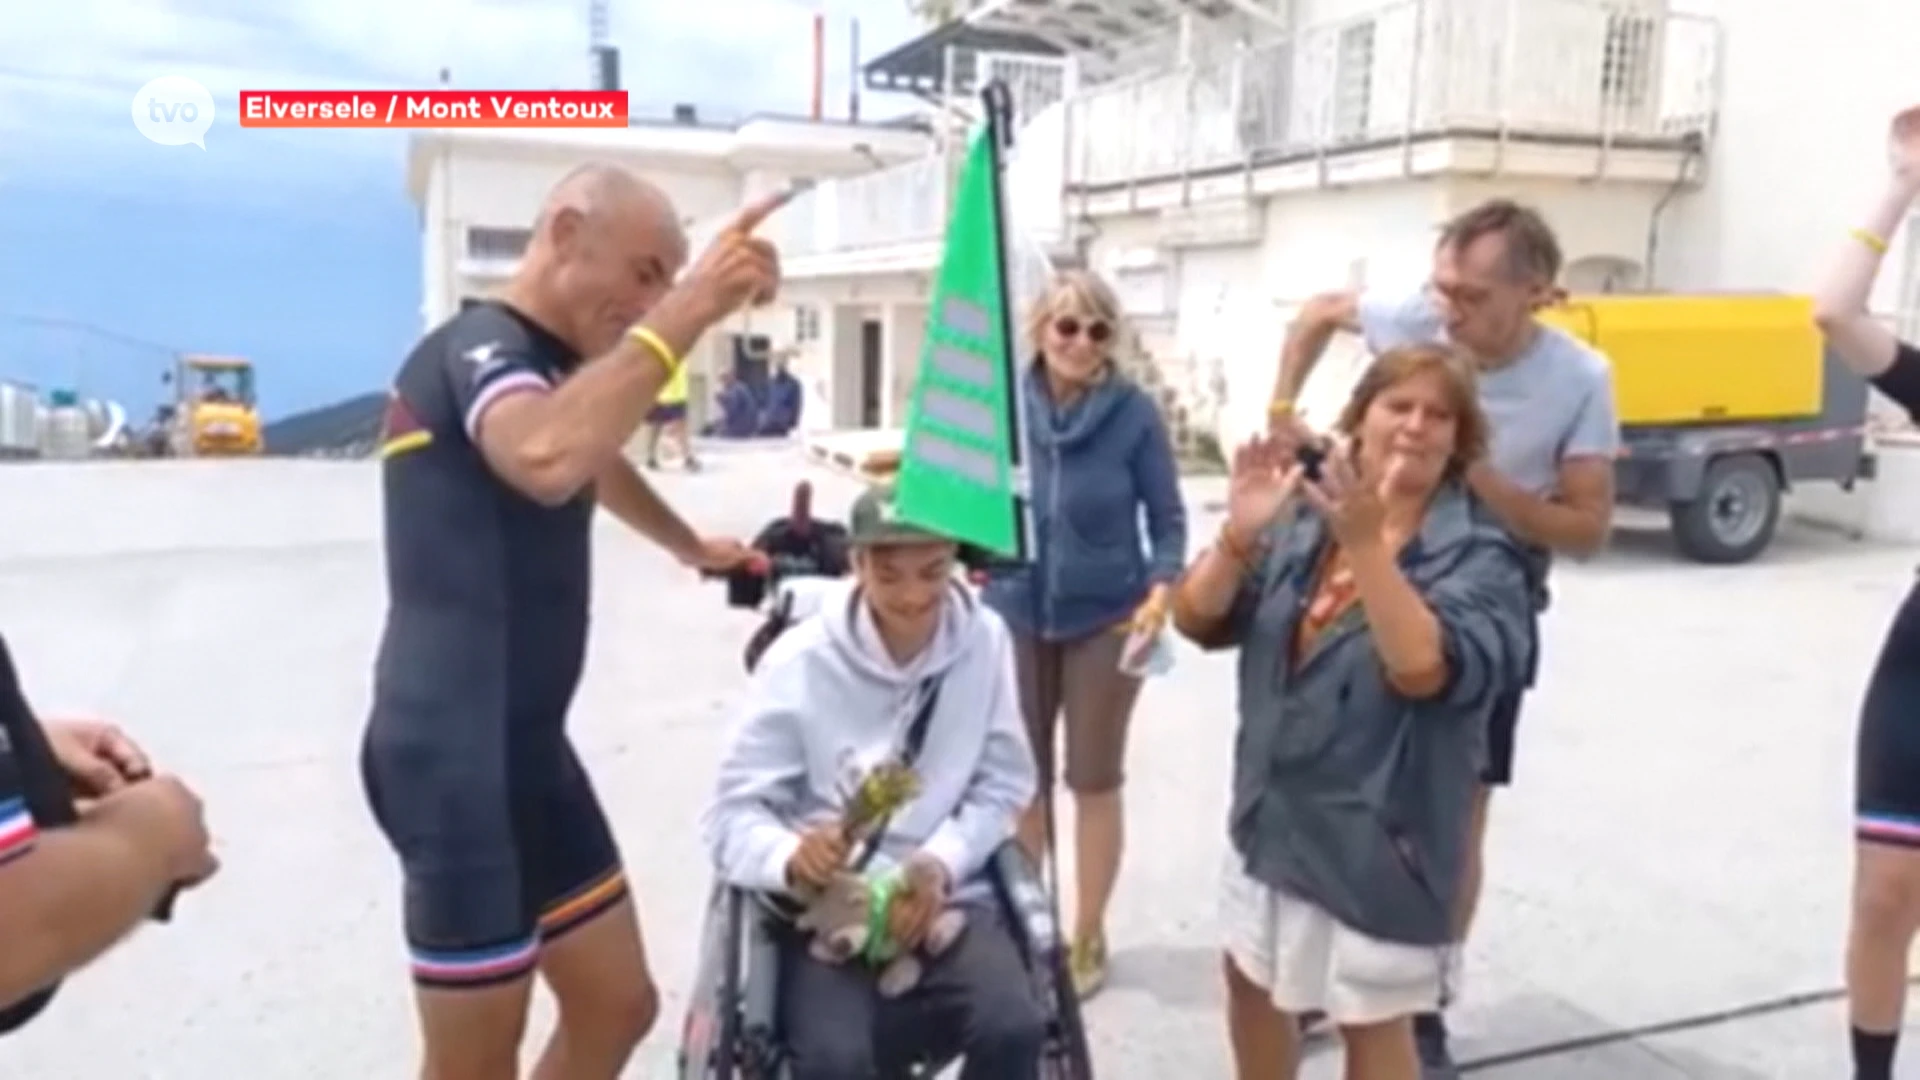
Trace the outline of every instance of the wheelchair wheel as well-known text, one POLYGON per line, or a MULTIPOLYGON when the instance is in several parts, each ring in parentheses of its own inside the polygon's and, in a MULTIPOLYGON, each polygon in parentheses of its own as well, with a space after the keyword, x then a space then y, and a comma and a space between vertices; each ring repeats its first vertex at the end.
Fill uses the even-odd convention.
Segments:
POLYGON ((1036 867, 1016 843, 1008 843, 994 856, 993 875, 1001 907, 1008 913, 1031 974, 1036 996, 1045 1006, 1048 1017, 1042 1076, 1047 1080, 1092 1080, 1092 1060, 1079 1002, 1068 971, 1067 950, 1060 932, 1053 898, 1044 885, 1036 867))
POLYGON ((738 892, 718 888, 710 903, 693 994, 682 1027, 677 1064, 678 1080, 736 1080, 741 1047, 741 991, 743 908, 738 892))
POLYGON ((1042 1070, 1043 1080, 1093 1080, 1092 1058, 1078 998, 1071 980, 1064 951, 1056 949, 1050 953, 1044 965, 1035 965, 1048 985, 1041 988, 1051 1005, 1048 1036, 1042 1070))

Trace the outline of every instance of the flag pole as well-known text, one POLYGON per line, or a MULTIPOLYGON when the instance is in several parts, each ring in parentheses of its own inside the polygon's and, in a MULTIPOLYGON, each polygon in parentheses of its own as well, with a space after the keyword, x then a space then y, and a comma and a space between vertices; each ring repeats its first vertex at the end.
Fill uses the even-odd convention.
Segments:
POLYGON ((1008 255, 1012 242, 1004 192, 1005 154, 1013 145, 1013 106, 1010 90, 1003 80, 993 79, 981 91, 990 149, 994 217, 999 233, 995 247, 1000 292, 1001 328, 1007 366, 1003 382, 1007 389, 1008 459, 1011 470, 1019 546, 1018 561, 1027 562, 1035 557, 1036 547, 1031 501, 1030 469, 1027 459, 1028 418, 1024 382, 1024 359, 1019 353, 1008 255))

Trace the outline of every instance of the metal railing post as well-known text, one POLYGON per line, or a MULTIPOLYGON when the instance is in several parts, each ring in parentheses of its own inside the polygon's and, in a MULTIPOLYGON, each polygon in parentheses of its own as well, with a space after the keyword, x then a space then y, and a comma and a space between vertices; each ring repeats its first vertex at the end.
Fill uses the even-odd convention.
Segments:
POLYGON ((1413 0, 1414 34, 1411 59, 1410 86, 1402 142, 1402 176, 1411 176, 1414 134, 1419 121, 1419 111, 1425 87, 1422 69, 1426 35, 1427 0, 1413 0))

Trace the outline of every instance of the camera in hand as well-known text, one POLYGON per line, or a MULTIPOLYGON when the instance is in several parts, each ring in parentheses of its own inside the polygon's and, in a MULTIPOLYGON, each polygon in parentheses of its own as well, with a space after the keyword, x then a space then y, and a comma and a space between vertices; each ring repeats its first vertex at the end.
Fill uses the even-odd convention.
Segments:
POLYGON ((1295 458, 1302 468, 1302 474, 1307 480, 1318 482, 1322 477, 1322 467, 1329 453, 1329 448, 1326 443, 1319 441, 1308 441, 1301 444, 1295 449, 1295 458))

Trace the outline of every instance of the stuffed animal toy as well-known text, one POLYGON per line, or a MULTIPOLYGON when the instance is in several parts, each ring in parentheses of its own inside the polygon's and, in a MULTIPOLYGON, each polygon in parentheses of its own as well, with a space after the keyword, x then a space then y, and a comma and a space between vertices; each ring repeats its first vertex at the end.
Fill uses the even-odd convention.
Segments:
POLYGON ((794 923, 798 929, 811 935, 809 954, 822 963, 836 965, 859 959, 879 969, 878 988, 883 997, 900 997, 918 985, 926 969, 922 958, 935 959, 952 946, 967 926, 964 912, 954 907, 937 914, 918 952, 901 950, 886 931, 892 901, 901 881, 894 873, 868 880, 850 872, 836 875, 825 888, 814 894, 794 923))
MULTIPOLYGON (((879 991, 885 997, 899 997, 917 986, 925 971, 922 957, 935 958, 951 947, 965 929, 966 919, 962 911, 950 908, 937 915, 918 951, 901 950, 887 932, 892 901, 903 880, 897 872, 868 877, 845 869, 830 879, 826 887, 802 897, 805 906, 795 921, 796 928, 812 935, 808 951, 819 962, 838 965, 859 957, 879 970, 879 991)), ((844 808, 837 821, 850 846, 857 849, 869 842, 899 809, 919 794, 919 778, 905 762, 895 759, 876 764, 841 794, 844 808)))
POLYGON ((949 907, 936 914, 917 952, 900 949, 886 931, 892 900, 901 883, 899 875, 889 874, 870 883, 870 925, 866 953, 869 963, 879 966, 878 991, 884 998, 899 998, 917 986, 924 974, 925 968, 922 958, 934 959, 945 953, 960 937, 966 926, 966 916, 959 908, 949 907))
POLYGON ((811 935, 809 954, 822 963, 836 965, 850 961, 864 952, 868 944, 870 891, 866 882, 859 876, 850 872, 843 872, 831 878, 826 887, 812 894, 795 922, 796 928, 811 935))

